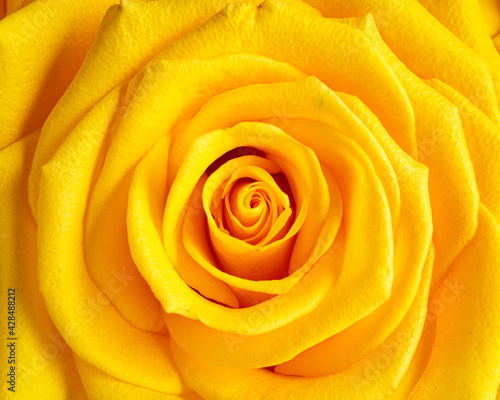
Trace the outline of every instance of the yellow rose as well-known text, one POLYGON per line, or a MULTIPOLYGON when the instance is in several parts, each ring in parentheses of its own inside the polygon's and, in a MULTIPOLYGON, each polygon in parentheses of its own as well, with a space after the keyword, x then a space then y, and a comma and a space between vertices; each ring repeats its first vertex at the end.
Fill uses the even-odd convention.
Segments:
POLYGON ((2 354, 6 397, 29 399, 468 399, 499 400, 500 362, 500 70, 500 9, 495 1, 333 0, 272 0, 245 2, 178 0, 130 1, 109 8, 95 37, 98 22, 109 3, 95 1, 81 5, 59 0, 36 0, 15 12, 22 4, 8 2, 1 10, 0 35, 1 204, 0 223, 4 339, 2 354))

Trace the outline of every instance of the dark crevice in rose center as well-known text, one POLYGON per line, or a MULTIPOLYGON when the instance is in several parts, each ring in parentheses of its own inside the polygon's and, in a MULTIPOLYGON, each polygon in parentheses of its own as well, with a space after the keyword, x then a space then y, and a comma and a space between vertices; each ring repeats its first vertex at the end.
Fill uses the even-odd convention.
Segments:
POLYGON ((206 170, 207 175, 209 176, 213 173, 220 167, 227 162, 232 159, 244 156, 251 156, 249 155, 265 158, 265 153, 260 150, 252 147, 238 147, 226 153, 213 162, 206 170))
POLYGON ((296 210, 296 204, 294 196, 291 188, 287 178, 286 177, 281 171, 280 173, 274 174, 271 175, 280 189, 284 193, 288 196, 290 203, 290 207, 294 210, 296 210))
POLYGON ((191 289, 199 295, 207 300, 211 302, 222 306, 225 307, 231 308, 229 305, 222 303, 216 300, 210 298, 204 295, 198 290, 195 288, 191 286, 188 287, 191 289))

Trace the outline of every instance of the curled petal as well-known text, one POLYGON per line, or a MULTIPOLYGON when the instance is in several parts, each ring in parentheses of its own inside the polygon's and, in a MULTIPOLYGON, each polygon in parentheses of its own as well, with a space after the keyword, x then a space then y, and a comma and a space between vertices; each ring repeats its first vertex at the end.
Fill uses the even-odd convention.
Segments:
POLYGON ((53 158, 43 168, 39 206, 38 251, 38 266, 39 288, 52 320, 59 331, 64 333, 65 339, 74 352, 82 359, 115 378, 150 389, 170 393, 181 393, 189 391, 178 374, 169 354, 168 339, 165 335, 149 333, 135 328, 119 314, 107 295, 126 286, 134 278, 117 269, 115 279, 109 282, 109 293, 99 289, 89 276, 84 259, 84 222, 95 166, 106 142, 106 129, 95 124, 105 109, 118 100, 120 92, 114 91, 103 100, 101 106, 93 109, 59 149, 53 158), (81 131, 93 133, 89 135, 81 135, 81 131))

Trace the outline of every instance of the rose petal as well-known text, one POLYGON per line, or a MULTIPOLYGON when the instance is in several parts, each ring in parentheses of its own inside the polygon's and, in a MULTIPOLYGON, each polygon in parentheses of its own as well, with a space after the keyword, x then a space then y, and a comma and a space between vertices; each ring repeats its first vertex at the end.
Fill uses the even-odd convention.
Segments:
MULTIPOLYGON (((401 214, 396 231, 394 232, 395 252, 393 267, 394 275, 390 298, 367 316, 338 334, 307 350, 288 363, 276 367, 276 372, 302 376, 315 376, 332 374, 347 368, 367 355, 383 342, 402 320, 415 298, 423 268, 431 268, 434 260, 434 251, 428 254, 432 230, 430 206, 424 177, 418 184, 416 178, 419 174, 426 175, 422 168, 415 166, 415 170, 407 170, 405 175, 400 174, 401 208, 401 214), (416 180, 410 183, 411 178, 416 180), (369 337, 365 336, 370 331, 369 337)), ((307 123, 297 119, 289 121, 287 131, 303 143, 310 145, 312 135, 308 134, 307 123)), ((331 166, 332 150, 325 146, 320 146, 316 152, 320 161, 334 170, 331 166)), ((363 233, 354 236, 361 249, 366 247, 361 238, 366 237, 372 241, 376 233, 370 233, 366 222, 363 233)), ((314 127, 316 135, 329 133, 319 123, 314 124, 309 123, 310 128, 314 127)), ((357 206, 351 201, 352 207, 357 206)), ((349 208, 346 204, 346 213, 349 208)))
MULTIPOLYGON (((165 252, 160 255, 155 255, 156 251, 140 251, 141 248, 148 247, 149 237, 153 237, 158 239, 163 237, 162 224, 167 195, 166 180, 169 143, 169 137, 165 136, 148 152, 135 170, 128 199, 127 222, 129 244, 135 262, 144 275, 143 267, 153 271, 157 267, 165 252)), ((237 299, 225 284, 213 278, 204 270, 194 272, 188 268, 179 270, 180 277, 187 283, 194 287, 205 296, 218 302, 233 307, 237 307, 238 303, 237 299)), ((150 274, 146 273, 144 277, 148 278, 150 274)), ((153 291, 156 286, 152 285, 153 291)))
MULTIPOLYGON (((412 355, 410 364, 404 375, 392 394, 386 398, 388 400, 407 400, 416 383, 417 383, 426 367, 433 347, 435 336, 435 315, 429 307, 428 307, 423 330, 417 347, 412 355)), ((395 349, 392 347, 385 347, 386 352, 390 356, 392 355, 395 349)))
MULTIPOLYGON (((211 250, 205 230, 205 218, 203 213, 194 213, 187 214, 183 225, 184 233, 183 242, 189 255, 204 268, 217 278, 228 283, 240 302, 240 306, 244 307, 255 304, 273 297, 266 294, 275 294, 286 293, 302 276, 306 269, 300 270, 280 280, 268 281, 257 281, 242 279, 236 276, 228 274, 218 269, 215 261, 211 256, 211 250)), ((314 256, 310 258, 308 263, 312 264, 317 258, 327 250, 326 246, 331 240, 330 236, 335 237, 338 230, 342 211, 342 201, 337 184, 331 172, 325 168, 321 168, 328 185, 330 204, 331 208, 327 220, 318 239, 324 245, 317 248, 314 256)), ((341 272, 331 268, 337 278, 341 272)), ((189 207, 197 208, 190 203, 189 207)), ((189 262, 183 259, 182 263, 189 262)))
POLYGON ((306 0, 307 3, 319 9, 323 16, 333 18, 358 17, 369 12, 373 15, 382 36, 390 48, 407 68, 421 78, 437 78, 461 92, 489 117, 496 121, 500 120, 500 113, 491 74, 485 61, 465 44, 456 37, 427 12, 424 7, 414 0, 390 0, 386 1, 372 0, 359 1, 339 0, 328 2, 321 0, 306 0))
POLYGON ((438 80, 426 80, 426 83, 438 91, 457 107, 460 115, 463 129, 468 149, 474 169, 475 176, 481 201, 493 214, 500 222, 500 128, 498 124, 493 122, 487 117, 483 113, 461 94, 452 88, 438 80))
MULTIPOLYGON (((165 317, 170 331, 176 342, 190 353, 210 364, 243 368, 269 366, 288 360, 298 353, 340 331, 365 316, 387 300, 392 282, 393 243, 390 228, 391 221, 388 208, 379 179, 375 175, 371 163, 359 146, 349 139, 330 128, 320 134, 328 133, 328 140, 321 136, 308 139, 322 142, 322 151, 329 154, 330 170, 336 175, 345 206, 344 219, 346 226, 346 257, 340 278, 321 303, 308 313, 287 323, 273 326, 274 330, 263 330, 277 313, 275 309, 278 301, 280 313, 299 297, 298 284, 290 292, 248 309, 227 311, 224 321, 201 320, 208 326, 179 316, 169 315, 165 317), (265 319, 247 327, 247 332, 235 330, 228 320, 233 311, 254 313, 254 318, 261 316, 262 310, 267 310, 265 319), (240 337, 229 333, 253 335, 240 337), (368 204, 366 198, 372 199, 368 204)), ((344 247, 342 242, 317 262, 318 268, 339 262, 335 253, 344 247)), ((306 284, 317 279, 309 276, 314 269, 300 281, 306 284)), ((430 231, 423 235, 430 241, 430 231)), ((425 186, 425 178, 419 183, 425 186)))
POLYGON ((500 53, 500 33, 498 34, 492 38, 493 43, 498 52, 500 53))
POLYGON ((198 58, 209 58, 223 54, 239 52, 255 53, 290 63, 309 75, 313 75, 335 90, 354 94, 364 101, 379 118, 390 133, 399 138, 404 150, 412 154, 416 153, 413 113, 404 90, 385 61, 363 33, 345 26, 337 21, 309 15, 272 0, 266 0, 258 7, 248 3, 229 4, 223 11, 195 31, 167 47, 158 55, 156 59, 198 58))
MULTIPOLYGON (((439 2, 428 0, 418 0, 422 5, 437 19, 464 43, 479 54, 486 62, 489 67, 496 93, 498 99, 500 95, 500 58, 491 40, 478 0, 444 0, 439 2)), ((497 14, 494 9, 490 11, 491 18, 500 18, 498 12, 500 8, 497 1, 497 14)), ((499 31, 499 25, 494 33, 499 31)))
POLYGON ((267 399, 271 396, 275 399, 324 399, 325 393, 331 393, 335 387, 335 395, 341 398, 357 400, 383 399, 392 393, 408 367, 413 353, 419 342, 420 335, 425 321, 428 291, 431 273, 430 263, 424 272, 418 293, 409 311, 402 322, 385 343, 386 347, 382 346, 351 368, 337 374, 316 378, 309 378, 285 376, 262 369, 251 370, 234 368, 228 369, 219 368, 205 364, 197 357, 192 356, 181 348, 175 341, 171 341, 172 352, 181 373, 191 387, 206 398, 232 399, 236 396, 250 396, 254 399, 267 399), (392 359, 388 356, 385 349, 390 346, 396 346, 398 349, 392 359))
MULTIPOLYGON (((2 278, 0 282, 0 288, 5 297, 5 305, 4 342, 0 353, 5 363, 4 380, 9 381, 10 367, 15 367, 15 397, 28 400, 45 396, 56 399, 70 396, 76 400, 85 400, 86 396, 72 357, 72 353, 64 339, 71 331, 71 325, 66 325, 61 329, 57 330, 48 314, 38 289, 36 254, 36 232, 37 228, 30 211, 26 188, 30 165, 40 132, 36 131, 0 152, 0 190, 2 194, 0 198, 0 235, 1 239, 0 256, 2 263, 2 278), (15 289, 15 304, 12 314, 7 314, 7 300, 12 301, 8 289, 15 289), (14 336, 9 335, 7 316, 15 316, 13 331, 14 336), (11 358, 11 350, 8 346, 12 341, 15 345, 15 358, 11 358), (7 364, 11 359, 16 362, 7 364)), ((7 391, 8 385, 4 384, 3 390, 7 391)))
MULTIPOLYGON (((127 288, 114 296, 114 302, 120 313, 139 328, 147 330, 160 330, 159 317, 160 307, 135 266, 130 253, 126 227, 127 197, 134 166, 159 138, 163 136, 182 120, 189 117, 213 94, 249 83, 291 79, 302 75, 290 66, 260 57, 240 55, 229 55, 211 60, 178 60, 152 64, 128 86, 126 96, 122 95, 120 106, 107 111, 111 133, 105 159, 88 206, 86 230, 86 251, 87 267, 93 279, 100 288, 104 288, 113 277, 113 271, 125 269, 127 274, 137 277, 127 288), (124 115, 117 121, 113 113, 122 110, 124 115)), ((198 288, 203 281, 216 290, 211 290, 209 297, 224 303, 229 301, 220 284, 212 279, 199 268, 191 275, 197 284, 183 276, 188 282, 198 288)))
POLYGON ((1 0, 0 3, 0 19, 19 10, 20 9, 33 1, 34 0, 1 0))
POLYGON ((496 34, 500 32, 500 4, 495 0, 479 0, 479 5, 480 5, 484 21, 487 25, 488 32, 491 37, 495 36, 496 34))
POLYGON ((358 26, 366 32, 394 70, 410 97, 415 115, 417 141, 419 149, 418 160, 429 168, 429 188, 434 228, 434 242, 436 253, 431 294, 435 291, 444 280, 455 258, 474 235, 477 225, 477 211, 479 199, 472 164, 465 139, 459 114, 454 106, 443 97, 428 87, 402 64, 382 41, 372 18, 368 16, 363 18, 353 19, 350 22, 358 26))
MULTIPOLYGON (((405 165, 408 157, 401 151, 383 128, 379 126, 375 137, 339 97, 345 98, 345 94, 335 93, 313 76, 304 79, 291 82, 274 83, 263 85, 250 85, 222 93, 209 100, 178 135, 172 149, 175 156, 170 159, 170 180, 175 176, 188 147, 194 140, 205 133, 219 128, 232 126, 242 121, 261 121, 275 125, 285 130, 290 119, 299 118, 321 121, 348 135, 361 145, 372 161, 381 177, 391 210, 394 228, 398 220, 400 202, 397 179, 387 155, 391 154, 405 165)), ((347 99, 349 103, 363 104, 350 95, 347 99)), ((377 119, 365 106, 362 113, 369 114, 371 119, 377 119)))
MULTIPOLYGON (((201 2, 193 0, 189 3, 184 0, 158 1, 132 1, 124 0, 110 8, 102 21, 100 30, 82 65, 72 83, 59 102, 57 107, 47 120, 42 131, 41 139, 35 154, 33 170, 30 179, 30 203, 36 219, 38 184, 40 177, 40 167, 48 161, 81 118, 103 97, 120 84, 130 79, 144 67, 164 46, 200 25, 220 10, 228 2, 223 0, 201 2)), ((39 60, 51 60, 44 55, 43 57, 35 56, 34 62, 24 62, 20 64, 11 64, 12 68, 22 71, 26 70, 26 65, 38 65, 39 60)), ((33 41, 34 48, 44 49, 53 42, 52 31, 47 36, 39 35, 40 47, 33 41)), ((74 5, 63 0, 49 4, 57 5, 56 9, 73 9, 74 5)), ((69 26, 76 26, 68 19, 63 22, 69 26)), ((30 49, 25 55, 38 54, 30 49)), ((88 5, 88 10, 94 10, 94 6, 88 5)), ((38 75, 33 72, 30 77, 38 75)))
MULTIPOLYGON (((246 167, 243 160, 237 158, 228 162, 211 175, 204 185, 203 200, 211 241, 215 255, 219 262, 219 268, 231 275, 253 280, 263 280, 280 279, 288 268, 293 247, 295 235, 303 225, 308 208, 312 201, 302 201, 303 193, 307 193, 307 189, 299 187, 306 183, 302 181, 300 186, 294 185, 298 195, 297 202, 300 209, 300 216, 291 222, 292 227, 288 229, 284 236, 280 239, 264 245, 254 245, 242 240, 219 229, 211 215, 208 202, 212 200, 213 190, 217 188, 217 181, 221 179, 220 175, 224 176, 230 171, 234 171, 230 179, 234 178, 237 173, 246 167)), ((184 225, 191 225, 190 218, 186 215, 184 225)), ((291 181, 297 181, 293 175, 298 173, 295 169, 290 177, 291 181)), ((290 167, 284 166, 284 172, 290 172, 290 167)), ((303 161, 300 155, 294 161, 303 161)), ((268 175, 269 179, 276 185, 272 177, 268 175)), ((185 236, 183 242, 190 241, 185 236)), ((289 209, 288 216, 291 217, 291 210, 289 209)), ((199 156, 193 155, 199 160, 199 156)), ((191 233, 184 229, 187 234, 191 233)), ((278 192, 282 191, 277 187, 278 192)), ((181 262, 177 265, 185 264, 181 262)))
POLYGON ((125 399, 130 400, 203 400, 196 392, 188 392, 178 395, 167 393, 163 393, 128 383, 124 381, 115 378, 107 374, 88 363, 79 357, 75 355, 75 361, 86 391, 90 400, 121 400, 125 399))
POLYGON ((61 333, 71 328, 65 339, 76 354, 87 362, 116 378, 143 387, 168 393, 182 393, 188 390, 178 375, 170 357, 166 335, 147 333, 134 327, 119 314, 109 299, 109 295, 128 285, 133 278, 119 269, 115 271, 114 279, 108 282, 108 293, 98 288, 89 276, 84 259, 84 221, 95 168, 106 144, 107 127, 109 122, 105 111, 117 106, 120 88, 112 92, 83 119, 49 162, 43 168, 39 205, 38 258, 39 288, 52 320, 61 333))
MULTIPOLYGON (((173 234, 169 225, 178 206, 184 207, 185 199, 176 204, 167 202, 166 215, 164 226, 164 235, 165 249, 160 248, 158 235, 151 228, 154 224, 144 205, 139 205, 129 230, 136 237, 147 236, 147 240, 131 240, 132 252, 140 270, 151 286, 157 297, 161 301, 166 312, 174 312, 193 317, 212 325, 238 333, 265 332, 296 318, 314 307, 326 294, 332 283, 334 271, 327 271, 321 280, 301 285, 294 293, 289 295, 290 301, 277 308, 275 304, 257 305, 254 310, 231 310, 208 301, 194 292, 179 277, 173 267, 178 265, 171 260, 177 249, 169 247, 170 237, 177 238, 174 230, 173 234), (263 310, 269 307, 273 308, 264 324, 255 325, 249 322, 256 310, 263 310), (308 291, 308 284, 314 284, 316 289, 308 291), (165 250, 169 252, 168 259, 165 250)), ((261 130, 265 136, 269 134, 264 129, 266 125, 251 123, 241 125, 230 130, 213 132, 195 143, 193 148, 204 149, 216 159, 230 149, 257 143, 261 140, 258 134, 261 130), (213 146, 205 147, 206 141, 210 141, 213 146), (224 141, 219 141, 222 134, 224 141)), ((270 151, 279 153, 280 142, 294 142, 276 128, 267 126, 267 131, 271 131, 278 138, 266 146, 270 151)), ((175 195, 169 194, 173 198, 190 196, 186 185, 181 193, 175 195)), ((180 220, 178 224, 174 223, 173 228, 180 230, 182 226, 180 220)), ((190 168, 200 168, 199 159, 190 168)), ((312 156, 306 152, 310 161, 312 156)), ((191 273, 192 279, 197 278, 191 273)), ((202 171, 212 162, 210 161, 202 171)), ((299 148, 299 143, 294 145, 299 148)), ((189 272, 189 268, 183 270, 189 272)))
POLYGON ((500 260, 500 228, 491 214, 481 205, 479 209, 479 223, 477 232, 474 238, 457 259, 445 282, 431 298, 431 302, 437 315, 436 336, 429 363, 422 377, 408 399, 453 398, 465 398, 473 400, 492 399, 496 396, 500 378, 500 271, 498 267, 500 260))
POLYGON ((0 139, 0 148, 5 147, 42 126, 48 115, 72 80, 81 64, 85 55, 95 36, 101 20, 107 8, 116 1, 110 0, 95 0, 75 3, 62 0, 38 0, 15 11, 23 5, 22 1, 6 1, 6 12, 11 15, 0 22, 0 51, 2 55, 0 66, 0 76, 2 76, 2 89, 0 93, 0 118, 2 125, 0 139))

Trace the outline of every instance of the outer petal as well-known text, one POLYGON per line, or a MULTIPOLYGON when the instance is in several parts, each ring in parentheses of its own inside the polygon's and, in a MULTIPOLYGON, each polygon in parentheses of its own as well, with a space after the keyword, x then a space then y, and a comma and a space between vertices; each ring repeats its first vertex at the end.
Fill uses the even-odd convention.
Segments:
MULTIPOLYGON (((55 0, 37 0, 4 19, 0 23, 0 75, 2 83, 0 94, 0 120, 2 124, 0 130, 0 148, 4 147, 36 129, 40 128, 51 110, 57 102, 75 75, 96 33, 100 22, 107 8, 116 1, 110 0, 75 1, 55 0)), ((7 10, 10 14, 9 7, 14 5, 7 1, 7 10)))
POLYGON ((0 249, 1 271, 0 290, 5 300, 2 305, 2 322, 0 355, 3 363, 2 370, 2 398, 23 400, 44 399, 64 400, 68 399, 83 400, 87 398, 74 363, 71 350, 66 343, 63 337, 67 332, 56 329, 49 316, 38 290, 36 257, 37 249, 36 225, 31 215, 27 198, 26 186, 31 162, 40 131, 37 131, 0 152, 0 210, 0 249), (12 337, 7 329, 7 297, 9 287, 15 289, 15 311, 16 325, 12 337), (15 367, 16 384, 15 393, 7 391, 6 376, 11 366, 15 367), (11 350, 7 345, 11 342, 15 344, 15 363, 6 364, 11 350))
POLYGON ((264 369, 225 369, 207 365, 190 355, 172 341, 172 353, 181 373, 188 383, 192 387, 205 398, 221 400, 239 398, 248 398, 259 400, 275 399, 280 400, 323 400, 327 398, 358 400, 385 400, 393 391, 407 369, 418 342, 424 324, 431 271, 429 263, 423 274, 418 293, 406 316, 396 330, 389 336, 384 344, 352 367, 337 374, 314 378, 306 378, 280 375, 264 369), (387 356, 386 348, 395 346, 397 350, 392 357, 387 356))
POLYGON ((86 391, 90 400, 202 400, 200 396, 194 392, 190 392, 180 395, 173 395, 156 391, 122 381, 111 376, 96 368, 82 359, 75 355, 75 360, 86 391))
MULTIPOLYGON (((439 1, 427 0, 419 0, 424 7, 445 26, 467 45, 483 57, 489 66, 498 99, 500 95, 500 57, 491 41, 488 26, 485 22, 478 0, 443 0, 439 1)), ((500 17, 493 9, 487 12, 491 19, 500 17)), ((497 26, 495 34, 499 31, 497 26)), ((497 9, 499 3, 497 0, 497 9)))
POLYGON ((419 343, 413 355, 409 366, 405 374, 399 383, 396 389, 386 400, 408 400, 409 395, 420 378, 427 365, 434 342, 435 336, 435 315, 429 307, 428 310, 425 321, 424 329, 420 338, 419 343))
MULTIPOLYGON (((179 394, 186 392, 187 388, 179 377, 171 360, 168 348, 168 341, 165 335, 145 332, 131 326, 115 309, 109 299, 109 293, 118 292, 128 285, 133 278, 119 269, 107 285, 108 292, 99 289, 90 278, 86 268, 83 249, 84 239, 83 224, 95 166, 106 143, 107 130, 95 122, 100 120, 90 113, 89 120, 83 120, 81 124, 60 148, 50 162, 44 166, 41 185, 39 231, 39 274, 40 290, 53 321, 60 332, 65 332, 65 338, 75 353, 84 360, 114 377, 136 385, 166 393, 179 394)), ((103 100, 103 106, 94 108, 93 113, 103 114, 103 108, 117 102, 119 91, 114 91, 103 100)))
POLYGON ((500 3, 496 0, 479 0, 479 4, 484 18, 487 25, 488 32, 491 37, 497 35, 500 31, 500 3))
POLYGON ((468 149, 473 165, 481 201, 493 214, 500 222, 500 127, 498 123, 494 123, 461 94, 452 88, 438 80, 428 80, 427 83, 438 91, 457 107, 460 115, 468 149))
POLYGON ((34 1, 32 0, 0 0, 0 19, 4 18, 4 17, 17 11, 28 4, 34 1))
POLYGON ((431 294, 442 283, 454 259, 474 235, 477 224, 477 210, 479 199, 473 167, 468 150, 459 114, 455 107, 442 96, 432 90, 402 64, 382 41, 372 18, 368 16, 347 21, 364 30, 372 40, 372 45, 378 48, 393 69, 407 91, 412 103, 416 119, 416 134, 418 146, 418 160, 429 168, 429 188, 434 226, 434 241, 436 253, 431 294))
POLYGON ((446 305, 431 301, 438 314, 435 341, 427 369, 413 391, 409 399, 445 399, 492 400, 496 398, 500 375, 500 268, 500 228, 493 217, 484 207, 480 205, 478 230, 474 238, 457 259, 448 277, 449 285, 443 285, 433 298, 446 300, 446 305))
POLYGON ((338 18, 360 16, 370 12, 373 16, 384 40, 401 61, 413 72, 421 78, 437 78, 451 86, 462 93, 487 115, 496 121, 500 120, 500 113, 495 92, 495 87, 487 63, 474 51, 461 41, 442 25, 415 0, 389 0, 385 1, 375 0, 354 1, 350 0, 306 0, 306 2, 319 9, 325 17, 334 17, 338 18))
MULTIPOLYGON (((73 82, 62 98, 57 108, 47 121, 42 132, 42 140, 36 151, 32 173, 30 179, 30 185, 36 186, 40 178, 40 167, 50 159, 64 139, 86 113, 103 97, 122 82, 130 79, 143 67, 165 46, 203 23, 221 9, 228 2, 224 0, 209 1, 185 0, 159 1, 139 1, 123 0, 120 5, 110 8, 103 21, 95 42, 73 82)), ((30 202, 33 210, 36 210, 36 200, 38 196, 38 190, 30 194, 30 202)))
POLYGON ((399 138, 400 146, 410 154, 416 153, 413 115, 407 96, 390 67, 364 34, 337 21, 318 17, 303 13, 274 0, 265 0, 258 7, 250 3, 229 4, 224 10, 201 27, 166 48, 156 57, 160 59, 193 58, 209 58, 222 54, 238 52, 255 53, 292 64, 309 75, 313 75, 333 89, 356 95, 367 104, 378 117, 390 133, 399 138))

